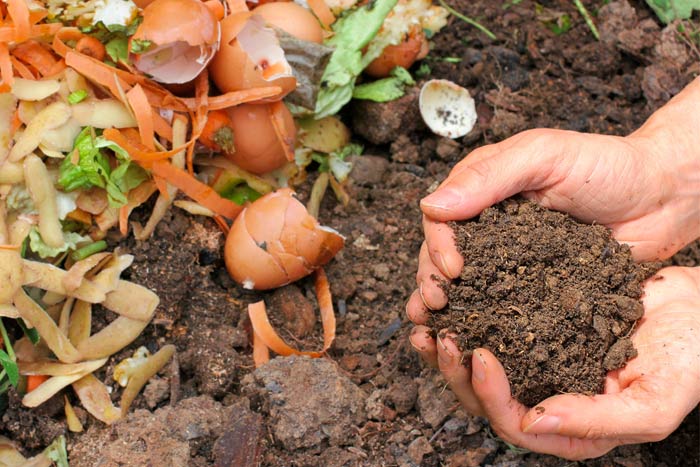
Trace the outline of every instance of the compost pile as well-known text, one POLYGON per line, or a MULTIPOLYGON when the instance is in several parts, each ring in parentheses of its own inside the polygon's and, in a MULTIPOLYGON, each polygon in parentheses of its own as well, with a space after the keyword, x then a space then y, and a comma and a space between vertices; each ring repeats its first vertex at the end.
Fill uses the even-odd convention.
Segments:
POLYGON ((474 348, 483 347, 492 351, 502 363, 510 380, 513 396, 530 407, 557 393, 602 393, 606 372, 622 367, 636 352, 629 337, 637 320, 643 316, 642 282, 654 272, 654 266, 634 264, 628 245, 619 245, 604 226, 581 224, 564 214, 548 210, 528 201, 512 199, 487 209, 475 220, 453 224, 459 249, 465 259, 465 265, 458 279, 445 287, 448 293, 448 307, 434 316, 433 327, 436 331, 446 329, 456 333, 458 346, 469 357, 474 348))

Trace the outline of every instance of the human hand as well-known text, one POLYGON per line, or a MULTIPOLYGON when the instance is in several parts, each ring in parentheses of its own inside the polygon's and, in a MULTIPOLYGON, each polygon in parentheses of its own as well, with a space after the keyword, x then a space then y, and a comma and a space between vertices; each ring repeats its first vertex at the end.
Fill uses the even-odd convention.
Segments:
POLYGON ((603 224, 611 228, 616 240, 631 245, 633 255, 638 261, 668 258, 700 235, 700 136, 700 115, 695 110, 700 99, 700 77, 653 115, 639 130, 627 137, 585 134, 567 131, 542 129, 526 131, 501 142, 479 148, 457 164, 439 188, 421 202, 424 218, 425 241, 419 258, 418 289, 409 300, 408 315, 418 324, 424 323, 426 318, 423 308, 440 309, 446 304, 446 296, 430 277, 434 274, 441 279, 456 278, 464 263, 455 246, 452 232, 444 222, 471 218, 486 208, 518 192, 550 209, 566 212, 584 222, 603 224))
MULTIPOLYGON (((470 413, 487 417, 496 433, 504 440, 521 447, 574 460, 597 457, 622 444, 658 441, 668 436, 700 401, 700 267, 690 268, 671 267, 662 270, 646 283, 643 300, 645 313, 631 338, 639 354, 624 367, 608 373, 603 394, 592 396, 566 394, 550 397, 530 410, 512 398, 508 381, 501 365, 489 350, 475 349, 470 366, 463 365, 461 354, 450 338, 439 339, 436 352, 423 355, 440 369, 460 402, 470 413)), ((435 347, 435 340, 429 336, 425 326, 415 326, 410 342, 417 348, 435 347)))

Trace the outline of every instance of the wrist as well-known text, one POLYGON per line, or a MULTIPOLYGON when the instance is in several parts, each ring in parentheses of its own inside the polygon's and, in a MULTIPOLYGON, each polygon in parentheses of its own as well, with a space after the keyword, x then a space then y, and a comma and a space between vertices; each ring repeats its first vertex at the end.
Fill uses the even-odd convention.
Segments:
POLYGON ((654 175, 652 179, 657 181, 649 189, 661 193, 664 201, 658 208, 664 210, 669 223, 673 227, 669 244, 669 253, 674 252, 696 239, 700 237, 700 114, 697 110, 700 106, 700 78, 697 78, 663 107, 653 114, 641 128, 626 138, 635 146, 654 175))

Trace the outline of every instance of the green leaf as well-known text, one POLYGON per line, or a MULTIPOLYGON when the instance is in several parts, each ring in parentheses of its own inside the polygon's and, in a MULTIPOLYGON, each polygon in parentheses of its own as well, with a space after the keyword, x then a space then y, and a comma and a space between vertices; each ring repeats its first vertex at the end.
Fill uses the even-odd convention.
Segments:
POLYGON ((128 51, 128 38, 120 36, 121 37, 116 37, 108 41, 105 45, 106 52, 112 60, 113 62, 117 63, 119 62, 128 63, 129 52, 128 51))
POLYGON ((153 44, 153 41, 146 40, 132 39, 130 43, 130 51, 135 54, 141 54, 149 50, 153 44))
POLYGON ((381 27, 386 17, 396 4, 398 0, 376 0, 362 6, 348 11, 333 24, 334 35, 325 43, 335 48, 321 79, 321 88, 317 97, 315 112, 316 118, 320 118, 337 113, 352 97, 355 81, 364 68, 363 57, 362 51, 377 33, 381 27))
POLYGON ((91 241, 90 237, 84 236, 74 232, 63 232, 64 240, 64 244, 56 248, 46 245, 40 235, 36 227, 30 229, 29 236, 30 241, 29 246, 31 250, 42 258, 55 257, 69 250, 77 248, 77 244, 88 241, 91 241))
POLYGON ((77 189, 85 189, 95 186, 106 189, 110 205, 118 207, 126 204, 127 200, 126 194, 149 177, 146 172, 138 166, 130 163, 129 153, 115 143, 95 134, 91 127, 85 127, 75 140, 73 152, 63 160, 60 167, 58 183, 66 191, 73 191, 77 189), (113 171, 111 167, 109 157, 101 150, 110 149, 120 163, 113 171), (78 155, 78 164, 73 162, 75 150, 78 155))
POLYGON ((237 204, 243 205, 247 202, 251 202, 256 200, 262 196, 259 192, 251 188, 247 184, 243 184, 235 187, 225 193, 226 194, 221 195, 237 204))
POLYGON ((384 78, 373 82, 356 86, 353 92, 353 98, 358 99, 370 100, 377 102, 388 102, 402 97, 405 93, 405 86, 416 84, 408 71, 401 67, 396 67, 391 73, 391 77, 384 78))
POLYGON ((652 8, 662 22, 667 24, 677 19, 687 19, 691 17, 694 10, 700 10, 700 0, 646 0, 647 4, 652 8))
POLYGON ((40 336, 38 332, 35 328, 28 328, 22 319, 18 318, 16 322, 30 341, 32 344, 36 345, 40 340, 40 336))
POLYGON ((364 149, 362 145, 353 143, 350 143, 339 150, 333 152, 328 156, 327 161, 328 170, 332 173, 335 178, 341 183, 346 180, 352 168, 352 164, 344 160, 351 155, 361 155, 364 149))
POLYGON ((16 387, 19 381, 19 372, 17 364, 12 359, 4 350, 0 349, 0 366, 2 366, 5 371, 9 381, 12 386, 16 387))
POLYGON ((88 96, 88 92, 84 89, 80 89, 69 94, 67 99, 70 104, 76 104, 82 101, 88 96))
POLYGON ((65 436, 59 436, 44 450, 43 454, 55 463, 57 467, 70 467, 68 462, 68 458, 66 449, 65 436))

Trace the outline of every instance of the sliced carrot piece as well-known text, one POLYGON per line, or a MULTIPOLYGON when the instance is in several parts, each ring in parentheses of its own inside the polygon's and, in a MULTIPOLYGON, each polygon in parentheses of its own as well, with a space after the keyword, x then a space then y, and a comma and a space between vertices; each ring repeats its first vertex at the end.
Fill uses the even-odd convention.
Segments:
MULTIPOLYGON (((218 96, 208 97, 208 110, 219 110, 250 102, 277 96, 282 93, 282 88, 275 86, 270 86, 229 92, 218 96)), ((194 98, 184 98, 181 99, 190 110, 195 110, 197 105, 194 98)))
POLYGON ((178 152, 184 149, 183 147, 174 148, 168 151, 150 151, 141 144, 140 141, 135 141, 134 138, 127 138, 125 134, 114 128, 104 129, 103 135, 105 138, 117 144, 128 152, 132 160, 139 162, 145 168, 149 169, 152 162, 167 159, 171 157, 178 152))
POLYGON ((118 76, 118 70, 91 58, 69 49, 65 57, 66 65, 72 68, 89 80, 94 82, 108 89, 117 99, 121 94, 122 90, 127 90, 131 88, 130 84, 118 76))
POLYGON ((330 25, 334 23, 336 19, 328 6, 324 0, 307 0, 307 4, 311 10, 325 29, 330 29, 330 25))
POLYGON ((288 112, 283 101, 275 101, 269 107, 271 121, 275 132, 283 148, 287 160, 291 162, 295 160, 294 144, 295 140, 295 134, 289 134, 286 127, 284 117, 284 112, 288 112))
POLYGON ((176 187, 188 196, 203 206, 218 214, 230 219, 234 219, 240 212, 243 208, 234 202, 222 197, 207 185, 199 181, 192 175, 183 170, 177 168, 168 162, 162 161, 157 161, 152 164, 151 171, 153 174, 163 178, 170 184, 176 187))
POLYGON ((80 53, 100 61, 103 61, 106 55, 106 50, 104 45, 97 39, 93 37, 89 36, 83 36, 76 44, 75 50, 80 53))
POLYGON ((35 74, 23 63, 13 56, 11 56, 10 59, 12 63, 14 69, 17 73, 21 77, 25 79, 35 80, 36 78, 35 74))
POLYGON ((0 75, 2 78, 2 86, 7 88, 5 92, 9 91, 12 84, 14 80, 12 63, 10 59, 9 51, 7 43, 0 42, 0 75))
POLYGON ((37 42, 32 40, 20 44, 13 50, 12 54, 24 63, 33 67, 43 76, 49 76, 56 65, 58 61, 52 53, 37 42))
POLYGON ((269 362, 270 358, 269 348, 262 342, 262 340, 258 334, 254 332, 253 335, 253 359, 255 367, 258 368, 268 362, 269 362))
POLYGON ((8 12, 15 27, 15 34, 14 38, 15 42, 21 42, 28 39, 30 37, 31 31, 30 14, 28 6, 25 0, 8 0, 7 3, 8 12))
POLYGON ((27 375, 27 382, 26 391, 27 393, 32 391, 45 382, 49 377, 46 375, 27 375))
POLYGON ((128 103, 130 105, 137 122, 142 144, 151 151, 155 151, 154 138, 154 133, 153 110, 141 86, 137 83, 133 88, 126 93, 128 103))
POLYGON ((304 355, 316 358, 322 356, 331 346, 335 338, 336 322, 332 304, 332 298, 327 277, 323 269, 319 268, 316 272, 315 284, 324 334, 324 343, 321 351, 300 351, 290 346, 279 336, 270 323, 264 301, 253 303, 248 306, 248 312, 255 337, 258 336, 264 345, 278 354, 283 356, 296 355, 304 355))

